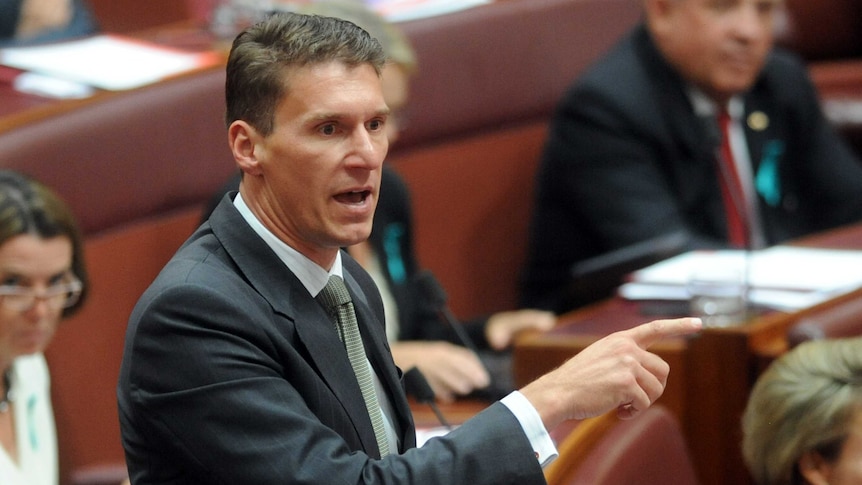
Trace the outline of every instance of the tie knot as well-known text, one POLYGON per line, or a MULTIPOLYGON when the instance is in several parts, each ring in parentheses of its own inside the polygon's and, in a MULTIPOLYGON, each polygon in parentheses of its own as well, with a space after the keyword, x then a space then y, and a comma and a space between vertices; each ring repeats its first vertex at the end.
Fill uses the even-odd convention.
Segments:
POLYGON ((332 275, 323 290, 319 293, 317 297, 326 308, 331 308, 340 306, 352 301, 346 286, 340 277, 332 275))

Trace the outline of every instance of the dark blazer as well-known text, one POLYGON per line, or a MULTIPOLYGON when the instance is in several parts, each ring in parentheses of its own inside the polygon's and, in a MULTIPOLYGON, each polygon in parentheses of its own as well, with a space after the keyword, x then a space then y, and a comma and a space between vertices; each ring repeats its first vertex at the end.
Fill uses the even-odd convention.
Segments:
POLYGON ((528 441, 513 416, 502 404, 495 404, 443 440, 433 442, 414 452, 415 432, 397 370, 390 357, 382 321, 382 304, 372 280, 347 253, 343 253, 345 281, 352 295, 368 357, 393 405, 401 454, 375 461, 378 452, 371 424, 345 352, 325 311, 270 249, 244 221, 227 196, 210 217, 177 252, 136 305, 129 322, 118 388, 118 401, 123 444, 133 484, 341 483, 420 484, 545 483, 528 441))
MULTIPOLYGON (((686 83, 663 59, 643 25, 638 27, 573 85, 557 107, 537 177, 536 204, 531 229, 529 253, 523 279, 522 305, 554 307, 547 299, 570 281, 570 268, 578 261, 666 234, 679 232, 685 235, 684 249, 727 246, 725 219, 714 155, 718 142, 711 120, 697 118, 686 92, 686 83)), ((759 210, 768 245, 862 219, 862 164, 828 124, 820 110, 816 93, 800 60, 776 48, 750 91, 744 95, 745 114, 743 121, 756 184, 759 210), (752 113, 761 123, 751 122, 752 113)))

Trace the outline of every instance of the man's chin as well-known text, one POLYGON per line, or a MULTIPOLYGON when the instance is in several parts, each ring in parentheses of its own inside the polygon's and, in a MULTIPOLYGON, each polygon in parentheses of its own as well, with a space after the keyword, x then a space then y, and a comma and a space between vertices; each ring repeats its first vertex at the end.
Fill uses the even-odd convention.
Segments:
POLYGON ((370 236, 371 229, 370 225, 366 228, 357 228, 351 231, 345 232, 340 239, 339 247, 348 247, 367 241, 370 236))

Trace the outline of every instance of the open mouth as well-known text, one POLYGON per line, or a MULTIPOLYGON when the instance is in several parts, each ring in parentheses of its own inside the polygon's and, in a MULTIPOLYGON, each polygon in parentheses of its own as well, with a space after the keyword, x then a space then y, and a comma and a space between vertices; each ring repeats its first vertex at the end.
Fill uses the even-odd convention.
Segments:
POLYGON ((339 202, 345 204, 355 205, 362 204, 368 199, 371 194, 371 190, 362 190, 358 191, 352 191, 344 193, 338 194, 334 198, 339 202))

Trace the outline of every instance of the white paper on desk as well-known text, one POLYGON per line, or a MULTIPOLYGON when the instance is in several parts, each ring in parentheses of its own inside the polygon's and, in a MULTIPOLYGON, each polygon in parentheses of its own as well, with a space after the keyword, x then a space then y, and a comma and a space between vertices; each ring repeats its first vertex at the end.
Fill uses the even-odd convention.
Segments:
POLYGON ((28 71, 86 84, 106 90, 123 90, 139 87, 165 78, 212 64, 218 60, 213 53, 198 53, 186 52, 116 35, 99 35, 85 39, 35 46, 0 49, 0 63, 28 71))
POLYGON ((746 252, 739 250, 707 251, 692 251, 666 260, 632 273, 628 282, 620 287, 619 294, 625 298, 635 300, 664 299, 671 300, 688 299, 686 285, 694 271, 702 273, 710 268, 719 268, 723 270, 734 268, 748 275, 747 279, 751 288, 749 296, 753 303, 781 310, 793 310, 808 307, 838 295, 862 287, 862 251, 822 249, 786 246, 777 246, 750 252, 746 260, 746 252))

